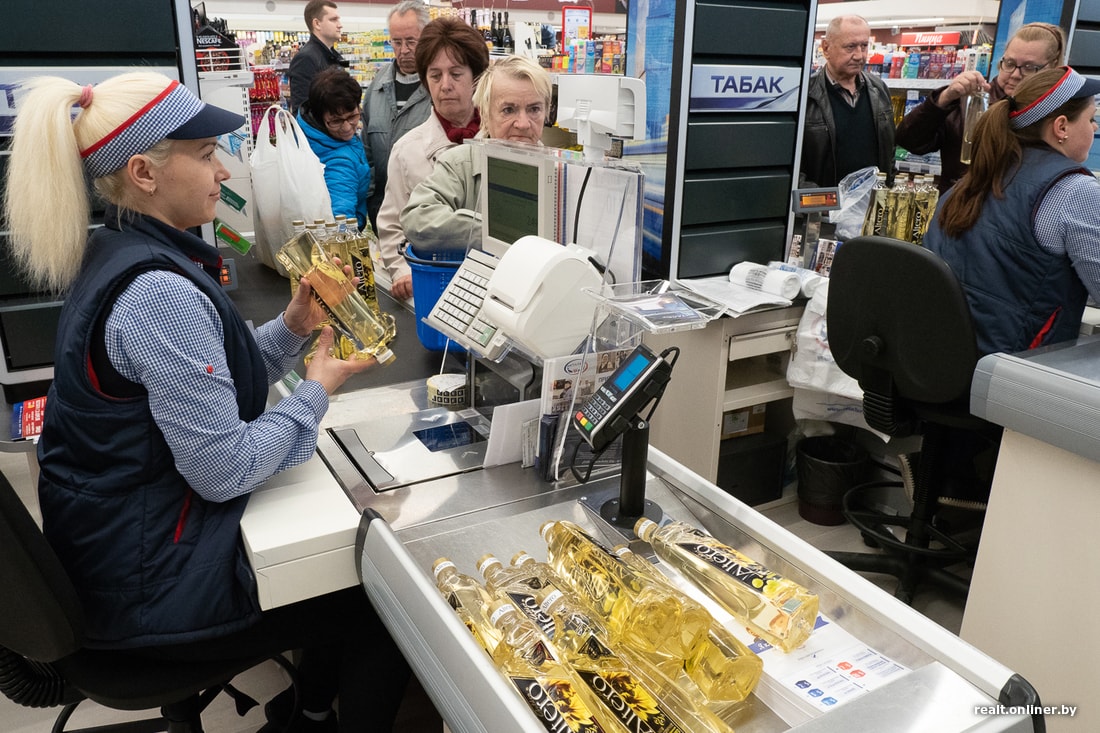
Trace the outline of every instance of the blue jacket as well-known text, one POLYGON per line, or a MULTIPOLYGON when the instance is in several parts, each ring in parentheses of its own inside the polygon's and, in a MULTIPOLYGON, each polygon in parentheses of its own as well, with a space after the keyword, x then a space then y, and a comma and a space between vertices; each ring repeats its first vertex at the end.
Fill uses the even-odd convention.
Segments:
MULTIPOLYGON (((979 353, 1014 352, 1076 338, 1087 299, 1087 290, 1076 273, 1068 256, 1051 254, 1042 249, 1034 234, 1034 221, 1037 210, 1052 185, 1066 175, 1091 174, 1078 163, 1045 147, 1025 147, 1021 164, 1007 182, 1004 199, 987 195, 978 222, 959 238, 947 237, 935 217, 922 243, 941 256, 950 266, 963 286, 974 321, 979 353)), ((941 200, 936 213, 953 193, 953 188, 941 200)))
POLYGON ((331 200, 333 216, 340 215, 357 218, 360 229, 367 223, 367 194, 370 187, 371 171, 363 144, 356 135, 348 141, 338 140, 320 128, 322 124, 310 114, 307 105, 298 114, 297 119, 307 137, 311 148, 325 167, 324 176, 331 200))
POLYGON ((139 215, 119 229, 117 208, 109 206, 103 227, 91 235, 79 276, 67 295, 58 326, 55 354, 55 377, 48 394, 48 407, 38 449, 40 468, 39 493, 45 533, 74 583, 86 614, 89 647, 123 648, 187 642, 225 634, 246 627, 260 618, 254 579, 241 543, 239 523, 248 499, 247 495, 222 503, 208 502, 193 492, 175 468, 172 453, 152 417, 145 388, 127 380, 111 367, 104 343, 104 325, 116 298, 140 272, 165 269, 189 278, 212 302, 222 320, 227 363, 237 388, 238 416, 249 421, 263 413, 267 394, 267 373, 254 337, 217 280, 220 260, 217 250, 195 236, 139 215))

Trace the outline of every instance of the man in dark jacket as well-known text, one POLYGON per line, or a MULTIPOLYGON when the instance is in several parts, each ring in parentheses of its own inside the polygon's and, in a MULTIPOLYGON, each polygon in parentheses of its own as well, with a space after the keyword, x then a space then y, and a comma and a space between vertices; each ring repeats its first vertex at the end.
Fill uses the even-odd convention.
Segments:
POLYGON ((291 61, 288 72, 290 87, 290 112, 295 114, 308 97, 311 82, 318 72, 331 66, 348 66, 343 57, 333 48, 342 35, 342 27, 336 3, 331 0, 310 0, 306 5, 304 13, 305 22, 311 34, 308 42, 300 48, 291 61))
POLYGON ((362 113, 362 139, 372 173, 372 190, 368 197, 367 208, 372 227, 377 231, 377 217, 385 195, 390 150, 402 136, 425 121, 432 110, 432 101, 417 72, 415 52, 421 32, 431 19, 427 6, 418 0, 402 0, 389 12, 388 23, 395 57, 393 63, 385 65, 377 71, 365 94, 362 113))
POLYGON ((881 79, 864 71, 870 39, 870 30, 866 20, 858 16, 849 15, 835 17, 828 26, 820 47, 827 63, 809 80, 799 185, 835 186, 847 174, 865 167, 876 166, 892 180, 894 152, 894 123, 889 91, 881 79))

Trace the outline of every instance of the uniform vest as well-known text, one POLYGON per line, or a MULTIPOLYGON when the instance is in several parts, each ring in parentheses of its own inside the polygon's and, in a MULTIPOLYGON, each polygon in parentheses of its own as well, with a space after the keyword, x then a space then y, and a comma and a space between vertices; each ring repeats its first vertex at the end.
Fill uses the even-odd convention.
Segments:
POLYGON ((227 362, 236 387, 239 418, 250 421, 264 412, 267 392, 266 370, 254 337, 215 277, 221 262, 216 250, 197 237, 139 215, 120 224, 117 208, 108 208, 105 225, 90 237, 78 279, 67 294, 58 327, 55 355, 55 377, 48 394, 45 421, 38 448, 41 471, 39 489, 45 534, 71 577, 86 613, 88 646, 122 648, 186 642, 229 633, 255 622, 259 613, 254 580, 240 538, 239 524, 248 496, 221 503, 208 502, 194 493, 174 466, 172 453, 154 422, 144 388, 123 378, 110 366, 103 343, 104 324, 117 297, 140 272, 164 269, 188 278, 212 302, 222 321, 227 362))
MULTIPOLYGON (((978 222, 960 237, 948 237, 934 219, 923 244, 946 260, 963 286, 974 321, 979 353, 1014 352, 1077 338, 1088 291, 1075 272, 1068 255, 1045 252, 1036 238, 1033 227, 1038 208, 1050 187, 1064 176, 1090 173, 1079 164, 1056 152, 1037 147, 1025 147, 1022 162, 1009 181, 1003 199, 987 196, 978 222)), ((942 199, 938 208, 954 193, 953 189, 942 199)))

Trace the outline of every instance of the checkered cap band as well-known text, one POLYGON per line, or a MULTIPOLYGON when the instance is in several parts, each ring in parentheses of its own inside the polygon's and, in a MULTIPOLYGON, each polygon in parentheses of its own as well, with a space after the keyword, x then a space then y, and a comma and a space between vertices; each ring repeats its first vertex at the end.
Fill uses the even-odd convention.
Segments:
POLYGON ((109 174, 125 165, 131 156, 144 152, 197 115, 205 104, 188 89, 177 81, 172 81, 164 90, 120 125, 94 144, 80 152, 86 170, 92 178, 98 178, 109 174))
POLYGON ((1086 79, 1072 69, 1067 67, 1065 74, 1052 88, 1028 105, 1009 114, 1011 126, 1015 129, 1023 129, 1041 120, 1070 100, 1084 86, 1086 79))

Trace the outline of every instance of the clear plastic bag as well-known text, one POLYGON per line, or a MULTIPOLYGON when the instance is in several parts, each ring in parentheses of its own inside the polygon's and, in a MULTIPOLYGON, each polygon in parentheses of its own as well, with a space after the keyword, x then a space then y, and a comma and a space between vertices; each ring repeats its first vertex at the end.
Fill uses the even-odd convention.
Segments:
POLYGON ((829 220, 836 225, 836 239, 842 241, 860 236, 864 220, 876 179, 877 167, 872 166, 849 173, 838 184, 840 209, 829 212, 829 220))

